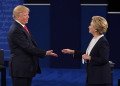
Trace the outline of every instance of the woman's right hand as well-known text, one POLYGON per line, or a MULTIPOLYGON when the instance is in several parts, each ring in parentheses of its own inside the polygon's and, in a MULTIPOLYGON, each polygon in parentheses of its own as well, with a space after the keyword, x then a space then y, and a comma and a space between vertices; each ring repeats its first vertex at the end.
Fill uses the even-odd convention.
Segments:
POLYGON ((63 49, 62 51, 61 49, 62 53, 67 54, 74 54, 75 51, 70 49, 63 49))

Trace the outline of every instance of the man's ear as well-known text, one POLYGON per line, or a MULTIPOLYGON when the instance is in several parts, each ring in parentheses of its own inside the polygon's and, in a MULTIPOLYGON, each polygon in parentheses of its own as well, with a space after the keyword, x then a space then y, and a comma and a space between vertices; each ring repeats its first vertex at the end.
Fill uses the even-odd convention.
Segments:
POLYGON ((19 20, 20 16, 16 16, 16 19, 19 20))

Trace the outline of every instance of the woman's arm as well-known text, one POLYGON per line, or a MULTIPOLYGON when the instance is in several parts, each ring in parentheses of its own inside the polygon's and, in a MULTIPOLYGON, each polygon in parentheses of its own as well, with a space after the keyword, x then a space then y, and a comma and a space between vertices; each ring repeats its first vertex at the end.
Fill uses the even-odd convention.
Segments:
POLYGON ((68 49, 64 49, 61 51, 65 54, 73 54, 73 57, 76 58, 82 58, 82 55, 86 53, 84 52, 79 51, 68 49))

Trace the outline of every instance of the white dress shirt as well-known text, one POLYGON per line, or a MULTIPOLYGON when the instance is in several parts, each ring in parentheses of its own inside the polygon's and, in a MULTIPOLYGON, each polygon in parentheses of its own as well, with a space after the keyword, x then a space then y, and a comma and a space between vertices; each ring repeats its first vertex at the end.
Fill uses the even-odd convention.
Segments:
MULTIPOLYGON (((90 42, 86 51, 86 54, 89 55, 90 55, 90 53, 93 48, 99 39, 105 35, 100 35, 100 36, 96 38, 97 39, 92 38, 91 42, 90 42)), ((83 65, 84 63, 86 60, 85 61, 82 57, 82 61, 83 65)))
POLYGON ((24 25, 17 20, 14 20, 24 27, 26 25, 24 25))

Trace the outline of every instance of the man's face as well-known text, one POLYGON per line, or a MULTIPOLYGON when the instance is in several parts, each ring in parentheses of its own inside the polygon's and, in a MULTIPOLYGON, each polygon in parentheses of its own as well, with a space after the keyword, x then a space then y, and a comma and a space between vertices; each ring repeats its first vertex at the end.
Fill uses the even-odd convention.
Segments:
POLYGON ((30 12, 25 12, 21 13, 18 17, 17 15, 17 20, 24 25, 28 23, 29 13, 30 12))

